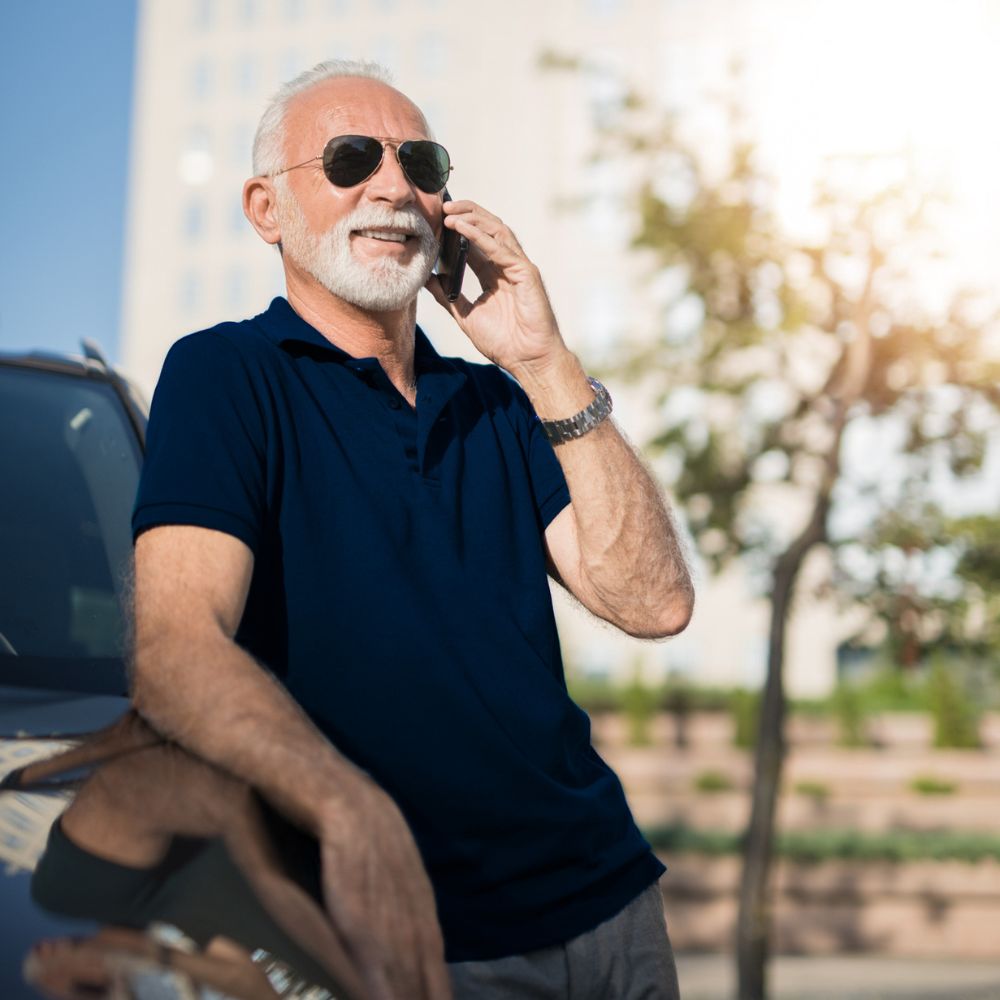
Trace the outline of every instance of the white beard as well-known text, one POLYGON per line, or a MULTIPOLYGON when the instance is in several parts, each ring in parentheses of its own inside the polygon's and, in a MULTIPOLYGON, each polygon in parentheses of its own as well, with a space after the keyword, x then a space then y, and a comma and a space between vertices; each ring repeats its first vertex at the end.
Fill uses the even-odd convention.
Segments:
POLYGON ((395 210, 377 205, 360 206, 326 233, 316 234, 310 230, 296 198, 286 185, 279 185, 278 216, 282 237, 282 252, 337 297, 367 311, 378 312, 399 310, 412 302, 429 277, 439 254, 439 245, 428 223, 413 206, 395 210), (365 262, 357 259, 352 252, 350 238, 352 230, 391 228, 407 230, 418 243, 414 257, 406 264, 387 256, 379 260, 365 262))

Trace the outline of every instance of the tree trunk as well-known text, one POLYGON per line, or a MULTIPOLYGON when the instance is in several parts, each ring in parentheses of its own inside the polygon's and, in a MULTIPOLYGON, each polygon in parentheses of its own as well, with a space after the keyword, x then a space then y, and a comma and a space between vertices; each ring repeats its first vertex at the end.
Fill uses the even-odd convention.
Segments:
POLYGON ((825 454, 823 475, 816 493, 813 510, 805 528, 776 561, 773 578, 767 679, 761 709, 755 756, 755 771, 751 814, 744 841, 744 864, 741 882, 736 943, 739 1000, 765 1000, 771 924, 769 880, 772 859, 777 798, 780 790, 785 745, 784 730, 785 706, 783 679, 785 634, 797 576, 810 550, 826 539, 826 522, 832 495, 840 470, 840 450, 849 411, 869 379, 872 361, 872 343, 869 325, 873 279, 882 260, 872 246, 864 288, 855 306, 853 318, 858 335, 849 342, 823 393, 830 407, 831 441, 825 454))
POLYGON ((773 854, 775 816, 785 752, 783 671, 786 630, 797 576, 810 550, 825 538, 825 525, 831 490, 823 488, 818 495, 812 516, 806 528, 776 562, 773 580, 767 678, 761 708, 755 752, 755 772, 751 815, 744 843, 744 860, 737 927, 738 1000, 766 1000, 766 967, 769 954, 770 920, 769 879, 773 854))
POLYGON ((775 815, 785 750, 784 733, 785 702, 783 687, 783 671, 785 631, 798 570, 805 555, 805 551, 794 561, 790 560, 791 548, 778 562, 775 569, 771 613, 767 678, 760 712, 759 727, 755 750, 755 772, 751 815, 744 843, 744 858, 737 929, 738 1000, 766 1000, 766 967, 769 951, 770 913, 769 877, 771 868, 775 815))
POLYGON ((784 728, 785 710, 783 671, 786 630, 798 574, 810 550, 826 539, 826 523, 832 491, 838 473, 840 448, 846 408, 839 408, 824 478, 818 490, 810 519, 802 532, 776 561, 773 577, 767 677, 761 707, 755 753, 755 768, 751 814, 744 840, 744 864, 741 882, 736 945, 739 1000, 766 1000, 766 971, 770 939, 770 905, 769 880, 773 851, 776 804, 780 789, 785 748, 784 728))

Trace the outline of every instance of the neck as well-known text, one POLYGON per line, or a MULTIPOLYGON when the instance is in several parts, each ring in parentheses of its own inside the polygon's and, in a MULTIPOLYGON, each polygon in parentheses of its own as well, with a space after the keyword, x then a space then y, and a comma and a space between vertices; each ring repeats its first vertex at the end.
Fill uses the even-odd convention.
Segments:
POLYGON ((354 357, 375 357, 391 381, 404 396, 411 400, 415 393, 414 359, 415 343, 416 299, 398 310, 383 312, 369 312, 335 296, 313 279, 303 281, 286 272, 286 292, 288 300, 294 311, 333 344, 354 357))

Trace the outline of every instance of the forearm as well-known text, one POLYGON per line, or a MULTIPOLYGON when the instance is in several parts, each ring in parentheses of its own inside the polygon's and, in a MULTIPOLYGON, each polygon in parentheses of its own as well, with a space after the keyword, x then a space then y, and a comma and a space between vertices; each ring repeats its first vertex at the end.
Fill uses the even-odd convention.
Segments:
MULTIPOLYGON (((637 454, 609 419, 582 437, 555 446, 571 494, 579 551, 579 579, 603 617, 633 634, 653 636, 677 633, 688 623, 693 603, 693 587, 676 528, 662 493, 637 454)), ((593 401, 593 393, 578 359, 567 350, 544 368, 525 367, 513 372, 542 419, 555 419, 574 415, 593 401)))
POLYGON ((290 818, 317 834, 326 813, 360 784, 371 784, 364 774, 335 749, 288 694, 250 655, 221 632, 186 635, 168 634, 158 638, 137 636, 133 677, 133 699, 139 712, 156 730, 193 753, 250 784, 290 818))

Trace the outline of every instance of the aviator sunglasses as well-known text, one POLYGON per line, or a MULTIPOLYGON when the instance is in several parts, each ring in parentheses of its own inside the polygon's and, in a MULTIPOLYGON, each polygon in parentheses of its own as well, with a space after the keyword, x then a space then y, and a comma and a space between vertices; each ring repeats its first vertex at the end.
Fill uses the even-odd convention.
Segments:
POLYGON ((276 172, 275 176, 322 159, 324 172, 328 180, 337 187, 348 188, 358 185, 373 175, 380 166, 387 146, 393 148, 398 162, 406 177, 420 190, 429 194, 438 193, 446 186, 452 167, 447 149, 434 141, 417 139, 400 141, 391 138, 356 135, 342 135, 330 138, 321 155, 276 172))

